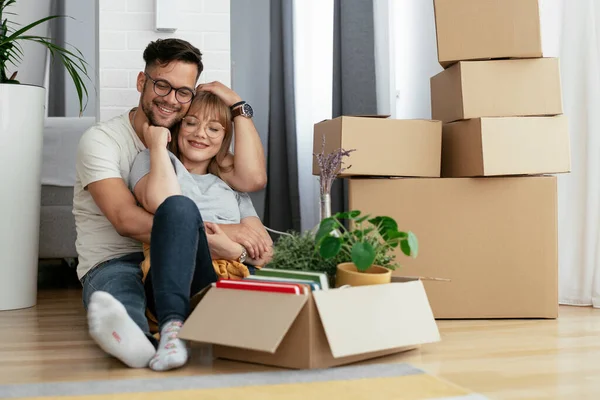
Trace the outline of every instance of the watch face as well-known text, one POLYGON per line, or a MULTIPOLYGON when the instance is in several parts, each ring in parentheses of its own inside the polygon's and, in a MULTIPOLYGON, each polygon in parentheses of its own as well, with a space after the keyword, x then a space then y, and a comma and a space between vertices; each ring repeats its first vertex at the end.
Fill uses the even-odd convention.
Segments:
POLYGON ((251 106, 247 103, 245 103, 242 107, 242 114, 250 118, 253 116, 253 110, 251 106))

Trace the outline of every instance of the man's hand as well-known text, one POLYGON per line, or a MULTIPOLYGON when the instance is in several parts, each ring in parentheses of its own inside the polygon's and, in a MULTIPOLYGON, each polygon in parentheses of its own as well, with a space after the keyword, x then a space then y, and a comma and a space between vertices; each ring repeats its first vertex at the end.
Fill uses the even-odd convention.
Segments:
POLYGON ((144 139, 148 148, 152 150, 158 148, 166 148, 167 144, 171 141, 171 134, 168 128, 149 125, 147 121, 145 121, 143 127, 143 133, 144 139))
POLYGON ((212 82, 198 85, 196 89, 198 91, 205 91, 210 92, 214 94, 224 101, 227 106, 229 107, 238 102, 241 101, 241 97, 235 92, 231 89, 220 82, 216 81, 212 82))
POLYGON ((255 266, 263 266, 270 262, 272 260, 273 256, 273 249, 269 249, 269 251, 265 253, 263 253, 262 257, 257 259, 249 258, 246 261, 246 263, 255 266))
POLYGON ((240 244, 246 248, 249 257, 253 259, 260 259, 262 256, 270 251, 270 244, 262 237, 260 233, 246 224, 241 223, 239 224, 223 224, 219 225, 222 231, 233 241, 240 244))
POLYGON ((246 217, 241 220, 241 223, 249 227, 258 233, 267 245, 268 249, 271 249, 273 245, 273 241, 261 221, 258 217, 246 217))

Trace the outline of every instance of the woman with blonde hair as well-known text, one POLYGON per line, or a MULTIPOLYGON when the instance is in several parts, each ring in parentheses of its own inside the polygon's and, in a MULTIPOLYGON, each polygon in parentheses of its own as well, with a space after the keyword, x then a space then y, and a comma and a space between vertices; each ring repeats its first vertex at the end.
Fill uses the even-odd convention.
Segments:
MULTIPOLYGON (((161 337, 156 356, 149 362, 153 370, 166 370, 183 366, 189 356, 184 342, 178 338, 180 328, 190 312, 190 297, 218 279, 213 260, 224 260, 240 269, 262 265, 270 260, 271 250, 263 241, 252 240, 253 245, 250 250, 230 239, 221 227, 230 224, 247 223, 259 230, 265 230, 247 194, 235 191, 220 178, 232 168, 227 163, 233 132, 231 109, 218 96, 210 92, 201 91, 195 97, 187 115, 171 133, 166 127, 144 126, 144 137, 148 148, 137 156, 131 169, 129 185, 141 206, 154 215, 151 245, 145 248, 146 258, 143 265, 148 310, 156 317, 161 337), (187 216, 177 221, 165 217, 160 209, 167 203, 171 206, 183 207, 185 211, 177 214, 187 216)), ((238 272, 243 277, 248 271, 238 272)))

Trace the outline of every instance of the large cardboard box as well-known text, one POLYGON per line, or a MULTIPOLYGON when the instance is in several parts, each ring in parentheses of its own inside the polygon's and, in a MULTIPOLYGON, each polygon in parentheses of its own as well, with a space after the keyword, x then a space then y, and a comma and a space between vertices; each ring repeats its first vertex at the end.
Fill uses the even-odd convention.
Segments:
MULTIPOLYGON (((441 121, 388 119, 387 116, 368 116, 364 117, 342 116, 337 118, 323 121, 314 125, 313 153, 317 154, 322 152, 323 138, 325 136, 325 154, 341 148, 346 150, 355 149, 344 162, 352 167, 340 175, 341 177, 356 176, 400 176, 423 177, 439 177, 441 166, 441 144, 442 126, 441 121)), ((313 175, 319 175, 320 171, 316 158, 313 156, 313 175)))
POLYGON ((542 45, 540 23, 540 12, 537 0, 435 0, 434 5, 438 54, 438 60, 444 68, 457 61, 466 60, 505 58, 537 58, 542 57, 542 45))
POLYGON ((439 332, 429 304, 423 283, 419 280, 397 278, 397 282, 389 284, 317 291, 307 295, 296 295, 214 288, 210 288, 198 303, 181 330, 180 337, 189 340, 213 344, 213 355, 219 358, 297 369, 326 368, 418 348, 422 344, 440 341, 439 332))
POLYGON ((460 62, 432 77, 431 86, 432 118, 446 123, 460 120, 483 117, 535 116, 556 115, 563 113, 559 63, 557 58, 541 58, 539 59, 483 61, 472 61, 460 62))
POLYGON ((420 250, 416 259, 398 255, 398 262, 404 266, 394 273, 406 276, 418 276, 438 279, 423 281, 435 318, 479 319, 498 318, 556 318, 558 313, 557 202, 557 178, 553 176, 416 179, 350 179, 349 184, 349 197, 350 209, 358 209, 366 213, 391 216, 397 220, 400 228, 413 231, 419 240, 420 250))
POLYGON ((442 177, 462 177, 564 173, 569 172, 571 167, 570 154, 570 145, 567 116, 562 115, 551 117, 533 117, 479 118, 445 124, 443 128, 442 157, 442 177))

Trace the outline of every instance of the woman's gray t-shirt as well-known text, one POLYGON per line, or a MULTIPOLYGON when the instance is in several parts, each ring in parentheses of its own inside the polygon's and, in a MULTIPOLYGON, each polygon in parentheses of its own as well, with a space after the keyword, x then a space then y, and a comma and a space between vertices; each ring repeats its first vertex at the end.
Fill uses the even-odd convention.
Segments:
MULTIPOLYGON (((169 152, 169 156, 175 169, 178 181, 183 195, 194 201, 199 208, 203 221, 221 224, 235 224, 247 217, 258 217, 248 194, 239 192, 234 190, 218 177, 212 174, 200 175, 190 173, 173 153, 169 152)), ((129 176, 129 187, 132 192, 138 181, 150 172, 150 151, 146 149, 138 154, 132 166, 129 176)))

